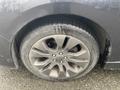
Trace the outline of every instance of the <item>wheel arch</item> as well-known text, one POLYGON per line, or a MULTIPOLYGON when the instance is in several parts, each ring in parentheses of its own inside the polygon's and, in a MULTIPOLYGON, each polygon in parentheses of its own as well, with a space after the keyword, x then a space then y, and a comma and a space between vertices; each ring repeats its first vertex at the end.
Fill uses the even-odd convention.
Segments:
POLYGON ((18 31, 13 40, 12 47, 12 55, 13 59, 20 60, 17 62, 21 63, 19 51, 20 46, 22 41, 27 34, 36 28, 36 26, 38 27, 39 25, 37 24, 42 22, 40 21, 42 21, 46 18, 50 18, 51 20, 56 17, 69 17, 73 18, 71 17, 81 20, 79 21, 83 23, 80 23, 84 25, 85 23, 89 29, 90 27, 90 30, 88 32, 92 34, 93 36, 94 34, 94 36, 98 42, 100 50, 100 55, 103 56, 105 51, 106 45, 106 44, 110 39, 106 31, 100 26, 96 23, 94 22, 93 21, 81 16, 73 15, 59 14, 55 14, 57 15, 50 15, 40 18, 38 18, 30 22, 24 26, 18 31))

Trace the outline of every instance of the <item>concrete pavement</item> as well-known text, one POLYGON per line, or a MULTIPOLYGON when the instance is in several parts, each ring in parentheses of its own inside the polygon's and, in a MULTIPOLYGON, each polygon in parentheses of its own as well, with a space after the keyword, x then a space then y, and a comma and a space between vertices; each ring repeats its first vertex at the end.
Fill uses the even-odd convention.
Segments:
POLYGON ((80 79, 74 81, 66 82, 51 82, 43 80, 40 79, 30 73, 24 68, 17 71, 18 70, 11 70, 1 67, 0 68, 0 90, 120 90, 120 71, 106 71, 102 69, 98 68, 95 69, 90 73, 86 76, 80 79))

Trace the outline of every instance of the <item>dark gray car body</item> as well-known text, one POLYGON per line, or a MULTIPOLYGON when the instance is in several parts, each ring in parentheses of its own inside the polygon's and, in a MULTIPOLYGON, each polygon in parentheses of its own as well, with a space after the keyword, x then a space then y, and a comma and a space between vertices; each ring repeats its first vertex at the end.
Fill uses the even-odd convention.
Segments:
POLYGON ((61 14, 66 14, 73 15, 82 16, 91 20, 99 25, 106 31, 109 36, 110 42, 111 43, 109 48, 108 49, 108 54, 107 58, 104 62, 104 68, 115 69, 119 69, 120 67, 120 22, 120 1, 118 0, 0 0, 0 64, 11 68, 18 68, 19 66, 19 62, 18 64, 19 59, 17 57, 16 53, 14 46, 14 40, 17 34, 21 29, 23 27, 30 22, 38 18, 39 18, 50 15, 61 14))

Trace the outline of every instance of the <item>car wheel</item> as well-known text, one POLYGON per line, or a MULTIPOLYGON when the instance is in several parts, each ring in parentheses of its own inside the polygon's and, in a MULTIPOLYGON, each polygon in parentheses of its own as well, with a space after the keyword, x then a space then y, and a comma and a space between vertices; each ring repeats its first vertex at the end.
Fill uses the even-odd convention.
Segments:
POLYGON ((43 79, 55 81, 59 81, 70 80, 76 79, 85 75, 93 69, 97 63, 99 58, 99 47, 97 42, 93 35, 89 33, 89 32, 78 25, 64 22, 60 23, 59 22, 55 23, 54 22, 52 23, 41 26, 38 27, 26 35, 22 42, 20 49, 20 55, 23 62, 27 69, 34 74, 43 79))

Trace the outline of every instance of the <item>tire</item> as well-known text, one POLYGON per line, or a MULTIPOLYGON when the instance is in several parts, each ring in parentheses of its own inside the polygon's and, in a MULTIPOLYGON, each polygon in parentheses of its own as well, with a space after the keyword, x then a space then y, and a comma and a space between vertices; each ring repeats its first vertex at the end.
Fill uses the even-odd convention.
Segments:
MULTIPOLYGON (((43 79, 48 80, 55 81, 59 81, 70 80, 77 79, 85 75, 91 71, 94 68, 98 61, 99 57, 99 47, 97 42, 93 35, 92 35, 87 31, 88 27, 87 28, 83 26, 84 25, 80 25, 80 23, 76 23, 76 21, 72 20, 71 21, 73 23, 66 22, 66 20, 62 20, 62 22, 59 22, 59 20, 55 20, 58 22, 52 21, 54 22, 47 23, 38 27, 37 27, 29 33, 26 35, 21 44, 20 49, 20 53, 21 59, 26 68, 35 75, 43 79), (87 56, 89 58, 89 62, 86 64, 85 68, 83 64, 82 69, 84 70, 80 71, 79 69, 77 74, 75 74, 72 72, 72 74, 67 74, 67 70, 69 70, 70 69, 66 69, 67 66, 65 67, 66 64, 64 65, 63 63, 62 67, 64 71, 65 69, 64 73, 65 73, 63 77, 60 75, 59 76, 57 75, 59 74, 54 75, 56 71, 58 73, 58 70, 56 69, 61 69, 57 66, 55 66, 53 71, 54 71, 53 75, 49 76, 48 71, 44 76, 43 72, 39 71, 40 66, 34 66, 33 64, 34 60, 38 60, 39 59, 34 59, 33 62, 31 58, 34 56, 34 55, 33 51, 31 51, 34 45, 37 45, 37 42, 39 42, 41 46, 41 44, 40 42, 46 38, 51 38, 46 40, 53 42, 51 39, 52 35, 54 37, 63 36, 67 36, 69 38, 74 38, 73 41, 73 43, 75 39, 76 40, 80 41, 81 46, 74 46, 77 47, 76 51, 74 51, 75 49, 74 47, 73 51, 71 48, 71 52, 69 51, 71 54, 72 52, 71 56, 73 53, 77 53, 79 52, 78 48, 81 48, 80 49, 85 46, 87 53, 86 52, 86 57, 82 57, 83 61, 87 56), (85 28, 87 29, 85 30, 84 30, 85 28), (83 43, 83 46, 82 45, 83 43)), ((63 58, 64 54, 63 56, 56 56, 55 59, 58 61, 55 61, 56 64, 60 63, 60 66, 63 62, 67 63, 65 62, 67 61, 62 61, 60 62, 57 60, 62 60, 63 58), (62 59, 60 58, 62 57, 62 59)), ((57 44, 52 44, 53 46, 48 46, 46 47, 51 49, 49 50, 51 50, 55 48, 58 46, 54 46, 57 44), (50 48, 52 47, 52 49, 50 48)), ((74 68, 74 64, 71 63, 70 66, 74 68)), ((40 56, 39 60, 46 59, 42 57, 42 59, 40 56)), ((48 68, 49 64, 48 66, 45 66, 45 68, 48 68)), ((76 67, 80 69, 82 67, 76 67)), ((36 53, 35 51, 35 55, 38 55, 36 53)), ((46 44, 49 45, 49 43, 46 44)), ((68 54, 67 52, 66 56, 68 54)), ((68 73, 71 73, 70 71, 68 73)), ((59 75, 61 73, 60 71, 59 75)), ((57 55, 56 52, 55 54, 57 55)), ((52 55, 54 56, 53 53, 52 55)), ((59 39, 61 39, 60 37, 59 39)), ((70 43, 69 45, 71 45, 70 43)), ((77 56, 76 58, 78 58, 77 56)), ((41 60, 40 62, 42 62, 41 60)), ((68 63, 70 63, 69 61, 68 63)), ((52 58, 53 60, 53 57, 52 58)))

